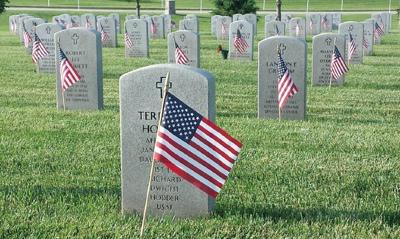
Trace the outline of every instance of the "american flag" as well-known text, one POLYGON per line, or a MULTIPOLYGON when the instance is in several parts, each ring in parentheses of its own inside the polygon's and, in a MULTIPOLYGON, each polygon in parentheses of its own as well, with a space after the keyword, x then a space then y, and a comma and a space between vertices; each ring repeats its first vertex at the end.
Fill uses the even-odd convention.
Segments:
POLYGON ((34 36, 34 40, 35 39, 33 43, 32 52, 32 59, 34 63, 36 63, 41 59, 49 54, 48 50, 46 48, 40 39, 35 32, 34 36))
POLYGON ((300 34, 300 29, 299 22, 296 23, 295 32, 297 38, 300 34))
POLYGON ((297 93, 298 92, 298 88, 297 87, 294 83, 292 79, 289 71, 287 67, 286 68, 286 64, 282 58, 280 51, 278 53, 278 98, 279 108, 282 109, 286 103, 289 97, 291 97, 297 93))
POLYGON ((17 28, 16 23, 17 22, 13 19, 12 18, 11 24, 11 28, 12 32, 14 32, 15 33, 17 28))
POLYGON ((107 33, 104 29, 102 25, 100 23, 101 42, 102 41, 103 43, 111 40, 111 39, 107 33))
POLYGON ((374 35, 375 39, 379 39, 380 37, 384 35, 384 33, 383 29, 379 26, 377 22, 375 22, 375 24, 374 35))
POLYGON ((310 16, 310 18, 309 26, 310 30, 311 35, 313 31, 313 23, 314 25, 312 18, 310 16))
POLYGON ((328 27, 328 20, 326 15, 324 15, 321 21, 321 23, 324 29, 326 30, 328 27))
POLYGON ((227 31, 226 27, 222 22, 221 25, 221 29, 222 37, 226 36, 227 31))
POLYGON ((337 80, 349 70, 345 62, 338 49, 335 44, 335 46, 334 51, 332 55, 330 69, 331 71, 331 75, 333 79, 337 80))
POLYGON ((175 60, 176 64, 183 64, 185 65, 189 63, 189 59, 188 58, 181 48, 180 48, 176 42, 175 40, 175 60))
POLYGON ((154 151, 154 159, 160 161, 176 174, 180 176, 210 196, 216 198, 227 178, 237 158, 242 146, 240 142, 235 139, 213 123, 188 106, 172 94, 167 92, 162 123, 158 131, 154 151))
POLYGON ((243 37, 239 30, 240 29, 237 29, 237 33, 234 39, 233 44, 237 51, 238 52, 241 54, 243 54, 249 46, 245 39, 243 37))
POLYGON ((89 20, 89 18, 87 15, 86 20, 85 27, 88 29, 92 28, 91 24, 89 20))
POLYGON ((153 35, 156 34, 157 30, 156 24, 155 23, 152 17, 151 20, 151 32, 153 35))
POLYGON ((61 85, 62 83, 63 92, 67 90, 68 88, 81 79, 81 78, 78 72, 74 66, 68 59, 60 47, 59 49, 60 67, 61 85))
POLYGON ((367 42, 366 38, 363 38, 363 47, 367 49, 368 49, 369 45, 368 40, 367 42))
POLYGON ((353 56, 356 51, 356 45, 353 37, 351 33, 349 33, 348 51, 348 58, 349 62, 351 60, 353 56))
POLYGON ((124 41, 127 48, 132 48, 133 46, 133 42, 131 40, 127 30, 125 26, 124 41))
POLYGON ((24 23, 23 22, 22 28, 23 26, 23 35, 24 45, 27 49, 29 47, 29 43, 33 42, 32 41, 32 39, 29 33, 28 33, 24 23))

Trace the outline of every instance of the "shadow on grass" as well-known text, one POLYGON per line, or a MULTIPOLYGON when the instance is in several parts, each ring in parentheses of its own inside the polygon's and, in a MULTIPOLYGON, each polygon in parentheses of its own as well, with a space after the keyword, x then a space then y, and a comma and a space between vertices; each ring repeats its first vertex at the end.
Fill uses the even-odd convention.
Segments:
POLYGON ((261 218, 273 220, 275 222, 285 220, 283 221, 294 222, 302 221, 309 222, 327 222, 340 221, 344 222, 353 221, 365 221, 369 222, 377 220, 380 220, 384 223, 391 226, 400 225, 400 213, 393 211, 372 212, 372 211, 341 210, 326 208, 313 208, 307 209, 287 208, 265 207, 256 207, 252 208, 248 207, 241 207, 237 205, 219 205, 219 209, 217 209, 216 214, 222 217, 226 217, 230 215, 240 216, 244 218, 261 218), (232 208, 235 210, 229 210, 229 214, 223 212, 228 208, 232 208))

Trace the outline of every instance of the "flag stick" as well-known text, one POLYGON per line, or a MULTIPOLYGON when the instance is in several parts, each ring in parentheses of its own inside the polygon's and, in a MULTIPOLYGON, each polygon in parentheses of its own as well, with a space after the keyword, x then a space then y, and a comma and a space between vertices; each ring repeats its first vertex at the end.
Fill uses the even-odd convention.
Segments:
MULTIPOLYGON (((334 41, 333 51, 332 55, 336 53, 334 53, 335 51, 336 42, 337 38, 335 36, 334 41)), ((332 82, 332 71, 331 69, 330 81, 329 86, 329 90, 331 88, 332 82)), ((332 56, 331 58, 331 67, 332 65, 332 56)))
POLYGON ((64 112, 66 110, 65 101, 65 97, 63 89, 62 91, 62 99, 64 112))
MULTIPOLYGON (((143 235, 146 217, 148 205, 148 201, 150 192, 151 185, 154 169, 154 165, 155 159, 154 161, 154 156, 153 154, 151 166, 149 179, 146 197, 144 209, 143 214, 142 223, 140 233, 140 237, 144 236, 143 235)), ((166 99, 166 96, 168 92, 169 78, 170 80, 170 73, 168 72, 166 76, 166 81, 164 85, 164 92, 159 119, 157 125, 159 130, 161 124, 164 112, 164 107, 166 99)))
POLYGON ((306 11, 307 15, 309 11, 309 0, 307 0, 306 11))
POLYGON ((278 107, 278 113, 279 123, 281 120, 281 110, 279 106, 278 107))
POLYGON ((341 3, 341 11, 342 13, 343 9, 344 0, 342 0, 341 3))

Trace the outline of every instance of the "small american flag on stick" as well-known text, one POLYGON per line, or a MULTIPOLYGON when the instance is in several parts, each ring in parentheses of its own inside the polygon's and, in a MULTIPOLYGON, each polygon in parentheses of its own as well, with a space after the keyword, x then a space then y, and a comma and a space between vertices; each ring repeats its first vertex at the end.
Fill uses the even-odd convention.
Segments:
POLYGON ((294 83, 291 76, 289 71, 281 55, 281 51, 278 51, 278 98, 279 108, 282 109, 285 105, 288 99, 293 96, 299 91, 297 87, 294 83))
POLYGON ((78 72, 74 66, 68 59, 65 54, 62 50, 59 46, 60 70, 61 81, 63 92, 65 91, 71 86, 81 79, 81 78, 78 72))
POLYGON ((349 70, 345 62, 338 49, 336 45, 335 45, 333 54, 332 55, 330 68, 331 72, 331 77, 336 80, 337 80, 343 75, 349 71, 349 70))
POLYGON ((27 49, 29 47, 29 43, 33 42, 32 41, 32 39, 30 35, 27 31, 24 22, 23 24, 23 35, 24 45, 27 49))
POLYGON ((380 37, 384 35, 384 33, 383 29, 379 26, 377 22, 375 22, 374 32, 374 36, 376 40, 380 38, 380 37))
POLYGON ((125 45, 127 48, 131 48, 133 47, 133 43, 132 40, 131 40, 127 30, 125 26, 124 40, 125 44, 125 45))
POLYGON ((156 34, 157 30, 156 24, 155 23, 152 17, 151 20, 151 32, 153 35, 156 34))
POLYGON ((349 33, 348 51, 348 58, 349 62, 351 60, 353 56, 356 51, 356 45, 353 37, 351 33, 349 33))
POLYGON ((241 54, 243 54, 249 46, 245 39, 243 38, 242 34, 241 34, 239 29, 237 29, 237 33, 234 39, 233 46, 234 44, 235 49, 241 54))
POLYGON ((110 36, 108 34, 104 29, 102 25, 100 23, 101 42, 102 40, 103 44, 105 42, 107 42, 111 40, 110 36))
POLYGON ((89 18, 87 15, 86 19, 85 28, 90 29, 91 27, 92 29, 91 24, 89 20, 89 18))
POLYGON ((366 38, 363 38, 363 47, 367 49, 368 49, 369 45, 368 40, 367 42, 366 38))
POLYGON ((314 24, 312 19, 310 16, 309 27, 311 35, 313 31, 313 24, 314 24))
POLYGON ((296 23, 295 31, 296 37, 299 37, 300 33, 300 29, 299 22, 296 23))
POLYGON ((328 20, 326 15, 325 14, 322 18, 321 23, 324 29, 327 30, 328 26, 328 20))
POLYGON ((157 134, 153 157, 164 164, 171 170, 213 198, 217 197, 229 174, 237 158, 242 146, 240 142, 235 139, 223 130, 191 108, 171 93, 167 93, 164 107, 162 120, 159 128, 157 134))
POLYGON ((183 64, 185 65, 189 63, 189 59, 188 58, 184 52, 178 45, 175 40, 174 38, 175 48, 175 60, 176 64, 183 64))
POLYGON ((46 48, 40 39, 35 32, 34 36, 35 36, 32 48, 32 59, 34 63, 36 63, 41 59, 49 54, 48 50, 46 48))

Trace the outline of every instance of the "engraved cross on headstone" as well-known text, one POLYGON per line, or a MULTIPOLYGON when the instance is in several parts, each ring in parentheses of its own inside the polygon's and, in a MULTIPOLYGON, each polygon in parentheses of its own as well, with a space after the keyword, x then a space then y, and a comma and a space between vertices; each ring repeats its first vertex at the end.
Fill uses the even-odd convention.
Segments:
POLYGON ((74 33, 71 38, 73 40, 73 44, 76 45, 78 44, 79 35, 78 37, 77 33, 74 33))
POLYGON ((280 43, 278 47, 278 49, 281 55, 284 55, 284 52, 286 49, 287 48, 285 44, 281 43, 280 43))
POLYGON ((51 29, 48 25, 46 28, 47 35, 48 34, 52 33, 51 32, 51 29))
MULTIPOLYGON (((156 82, 156 89, 159 89, 160 93, 160 98, 164 97, 163 96, 163 94, 164 80, 167 78, 164 76, 159 78, 161 79, 160 80, 156 82)), ((168 87, 167 85, 168 89, 170 89, 172 88, 172 82, 169 82, 168 87)))
POLYGON ((327 38, 325 41, 326 41, 327 46, 330 46, 331 45, 332 39, 331 38, 327 38))
POLYGON ((350 25, 348 29, 349 32, 352 32, 353 28, 353 25, 350 25))

